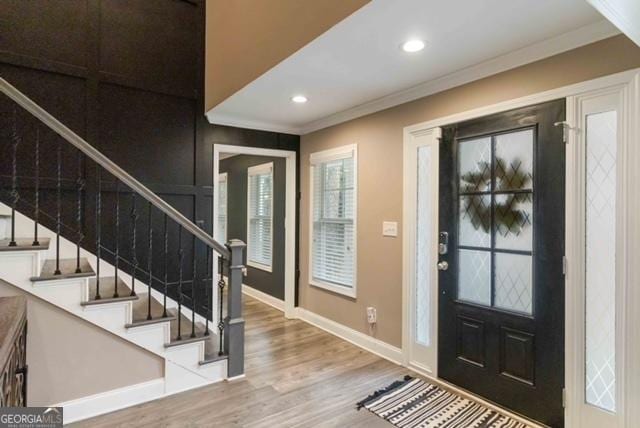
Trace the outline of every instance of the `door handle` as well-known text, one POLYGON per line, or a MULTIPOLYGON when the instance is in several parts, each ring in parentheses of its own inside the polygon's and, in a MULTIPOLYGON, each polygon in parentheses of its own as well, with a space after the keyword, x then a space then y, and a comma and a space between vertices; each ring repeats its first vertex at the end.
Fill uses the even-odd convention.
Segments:
POLYGON ((448 270, 449 266, 449 265, 447 261, 441 261, 437 263, 437 266, 438 270, 443 271, 444 271, 448 270))

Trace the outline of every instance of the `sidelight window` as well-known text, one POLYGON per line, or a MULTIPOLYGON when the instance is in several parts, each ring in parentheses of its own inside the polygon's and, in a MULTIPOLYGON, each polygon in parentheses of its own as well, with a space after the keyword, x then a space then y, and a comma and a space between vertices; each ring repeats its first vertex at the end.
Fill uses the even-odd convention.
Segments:
POLYGON ((355 296, 356 277, 355 273, 356 249, 356 188, 357 174, 355 145, 347 147, 311 154, 312 231, 310 283, 345 295, 355 296))
POLYGON ((529 128, 477 138, 460 140, 458 148, 459 192, 458 267, 459 271, 458 300, 530 315, 533 310, 533 275, 532 268, 533 246, 533 228, 534 168, 533 161, 535 129, 529 128))
POLYGON ((272 266, 272 238, 273 220, 272 216, 273 210, 273 163, 268 163, 248 168, 248 200, 247 255, 247 264, 253 267, 271 272, 272 266))

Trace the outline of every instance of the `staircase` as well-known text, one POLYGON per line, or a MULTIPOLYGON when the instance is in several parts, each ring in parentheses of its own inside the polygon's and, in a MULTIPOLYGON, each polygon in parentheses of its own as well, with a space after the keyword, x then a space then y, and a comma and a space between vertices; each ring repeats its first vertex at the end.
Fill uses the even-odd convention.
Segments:
MULTIPOLYGON (((0 279, 159 356, 165 360, 164 380, 146 395, 141 395, 144 401, 244 375, 244 322, 241 315, 241 291, 244 243, 236 240, 221 244, 3 79, 0 79, 0 89, 13 102, 14 110, 4 128, 9 130, 7 138, 3 138, 1 163, 9 163, 2 178, 10 184, 2 189, 0 208, 0 279), (63 146, 76 152, 77 177, 71 184, 62 177, 70 175, 63 161, 63 146), (31 160, 19 155, 21 146, 29 138, 36 138, 31 160), (39 177, 46 161, 57 171, 53 183, 39 177), (44 132, 57 135, 54 147, 43 147, 44 132), (27 181, 19 170, 26 163, 31 174, 27 181), (109 185, 110 199, 105 198, 105 183, 109 185), (105 228, 115 232, 106 240, 105 228), (140 222, 141 213, 147 217, 146 225, 140 222), (122 209, 126 199, 129 210, 122 209)), ((82 419, 97 413, 79 407, 65 409, 65 422, 82 419)), ((122 403, 113 405, 108 411, 135 404, 136 400, 122 398, 122 403)))

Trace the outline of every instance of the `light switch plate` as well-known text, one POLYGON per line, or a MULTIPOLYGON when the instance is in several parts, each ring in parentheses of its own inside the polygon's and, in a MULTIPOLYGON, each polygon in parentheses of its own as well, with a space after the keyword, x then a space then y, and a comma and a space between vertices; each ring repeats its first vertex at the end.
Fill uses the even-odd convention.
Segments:
POLYGON ((382 232, 383 236, 390 237, 397 237, 398 235, 398 223, 396 222, 384 221, 383 223, 382 232))

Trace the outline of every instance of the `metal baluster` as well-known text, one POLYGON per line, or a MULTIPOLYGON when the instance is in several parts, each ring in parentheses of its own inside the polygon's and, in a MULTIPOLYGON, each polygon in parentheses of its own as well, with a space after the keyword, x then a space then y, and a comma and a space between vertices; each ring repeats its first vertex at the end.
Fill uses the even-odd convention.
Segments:
POLYGON ((102 205, 101 196, 101 176, 100 165, 96 164, 96 178, 97 182, 96 199, 96 270, 96 291, 95 300, 101 300, 100 289, 100 272, 101 250, 101 203, 102 205))
POLYGON ((113 298, 118 298, 119 296, 118 290, 119 274, 119 264, 120 258, 119 254, 120 218, 120 181, 116 178, 116 191, 115 214, 115 266, 114 291, 113 298))
POLYGON ((163 257, 164 273, 164 285, 163 308, 163 317, 167 317, 167 304, 168 282, 168 259, 167 261, 168 253, 168 217, 165 213, 164 218, 164 253, 163 257))
POLYGON ((17 112, 14 107, 13 114, 13 122, 11 135, 12 145, 12 162, 11 166, 12 170, 12 182, 11 199, 12 203, 11 210, 11 237, 8 246, 13 247, 17 246, 15 239, 15 215, 17 204, 19 200, 19 193, 17 187, 17 152, 20 141, 17 130, 17 112))
POLYGON ((147 320, 152 320, 151 309, 151 292, 153 275, 152 274, 152 253, 153 249, 152 245, 153 239, 152 216, 152 205, 149 201, 148 208, 148 267, 148 300, 147 304, 148 308, 147 320))
POLYGON ((132 224, 132 254, 133 270, 132 274, 131 291, 130 295, 135 297, 135 279, 137 271, 138 264, 136 252, 136 223, 137 219, 136 202, 136 195, 134 191, 132 194, 132 207, 130 216, 132 224))
POLYGON ((225 282, 223 276, 223 267, 224 259, 220 256, 218 261, 219 271, 219 279, 218 283, 219 295, 219 319, 218 323, 219 337, 219 355, 224 355, 223 344, 224 325, 223 316, 223 301, 225 282))
POLYGON ((195 236, 193 238, 193 271, 191 289, 192 316, 191 319, 192 328, 191 335, 192 338, 196 337, 195 328, 196 299, 197 272, 197 261, 196 246, 197 242, 195 236))
POLYGON ((83 166, 82 162, 83 156, 81 152, 78 152, 77 163, 77 178, 76 182, 77 186, 77 204, 76 208, 77 210, 76 214, 77 230, 76 257, 76 273, 81 273, 80 261, 81 245, 84 238, 82 223, 82 195, 85 185, 85 181, 83 177, 83 166))
POLYGON ((60 139, 58 139, 57 154, 57 207, 56 230, 56 267, 53 275, 61 275, 60 264, 60 244, 61 222, 61 182, 62 160, 62 147, 60 139))
MULTIPOLYGON (((204 335, 207 336, 209 335, 208 324, 209 326, 209 318, 211 311, 211 297, 209 284, 209 280, 213 280, 211 273, 211 248, 206 246, 207 256, 206 261, 207 264, 205 282, 204 280, 205 286, 206 312, 205 321, 205 331, 204 335)), ((213 285, 211 282, 211 289, 213 285)))
POLYGON ((183 267, 183 263, 184 253, 181 243, 182 233, 182 227, 180 224, 179 229, 178 237, 179 255, 179 269, 178 292, 178 311, 177 315, 178 319, 178 332, 176 340, 181 340, 181 317, 182 295, 183 267))
POLYGON ((38 237, 39 215, 39 184, 40 180, 39 173, 39 153, 40 135, 40 131, 39 126, 36 130, 35 152, 34 161, 35 159, 34 172, 34 178, 35 182, 34 189, 34 239, 32 245, 35 246, 39 246, 40 244, 38 237))

